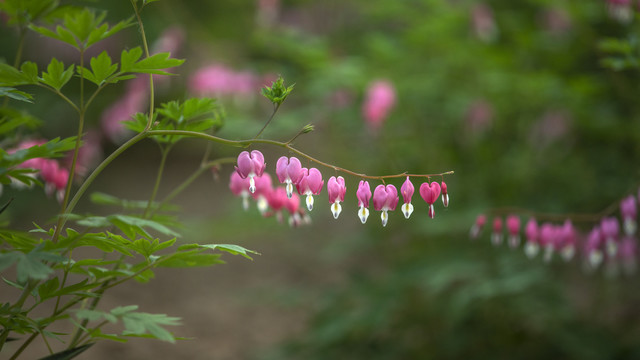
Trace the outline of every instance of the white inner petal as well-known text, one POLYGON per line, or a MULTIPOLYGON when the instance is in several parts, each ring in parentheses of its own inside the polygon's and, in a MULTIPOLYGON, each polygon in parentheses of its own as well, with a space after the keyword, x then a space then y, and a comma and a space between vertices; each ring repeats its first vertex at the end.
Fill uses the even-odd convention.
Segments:
POLYGON ((406 203, 402 205, 401 209, 406 219, 410 219, 409 218, 412 213, 414 209, 413 205, 410 203, 406 203))
POLYGON ((313 210, 314 199, 312 195, 308 194, 307 194, 306 198, 306 202, 308 210, 311 211, 313 210))
POLYGON ((365 224, 369 215, 369 210, 363 206, 361 206, 359 212, 358 210, 358 215, 363 225, 364 224, 365 224))
POLYGON ((337 219, 342 209, 340 204, 338 200, 331 205, 331 210, 335 219, 337 219))

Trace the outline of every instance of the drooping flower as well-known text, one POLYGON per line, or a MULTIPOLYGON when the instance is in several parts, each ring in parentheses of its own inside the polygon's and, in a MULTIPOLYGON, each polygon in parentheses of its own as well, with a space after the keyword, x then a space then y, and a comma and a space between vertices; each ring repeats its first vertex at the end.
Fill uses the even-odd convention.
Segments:
POLYGON ((306 200, 307 208, 310 212, 313 209, 314 199, 312 195, 319 195, 321 191, 324 184, 320 171, 316 168, 306 169, 308 168, 302 168, 303 175, 300 180, 296 185, 297 190, 299 195, 306 195, 306 200))
POLYGON ((254 193, 256 189, 254 177, 260 177, 264 172, 266 166, 263 155, 259 150, 254 150, 250 153, 245 150, 238 155, 236 170, 242 179, 249 177, 250 182, 249 189, 250 193, 254 193))
POLYGON ((296 227, 302 223, 302 219, 300 205, 300 197, 295 193, 290 197, 285 200, 284 207, 288 210, 289 214, 288 222, 291 227, 296 227))
POLYGON ((440 185, 436 182, 431 182, 430 185, 427 181, 421 184, 419 191, 421 196, 429 205, 429 217, 434 218, 435 214, 434 204, 439 196, 441 191, 440 185))
POLYGON ((527 223, 525 227, 525 235, 527 239, 525 246, 525 253, 528 258, 532 258, 536 256, 539 250, 538 237, 538 226, 537 222, 534 218, 530 218, 527 223))
POLYGON ((561 257, 567 262, 571 260, 575 255, 577 239, 577 234, 575 229, 571 221, 567 219, 559 231, 559 244, 561 257))
POLYGON ((617 253, 618 242, 619 228, 619 224, 617 219, 613 217, 607 217, 602 219, 600 226, 601 232, 605 242, 606 251, 607 255, 611 258, 615 257, 617 253))
POLYGON ((379 185, 375 188, 373 196, 373 203, 375 211, 382 211, 381 215, 382 225, 386 226, 388 219, 388 211, 394 211, 397 205, 399 198, 397 190, 394 185, 389 184, 385 186, 383 185, 379 185))
POLYGON ((344 202, 344 198, 346 193, 346 187, 344 178, 341 176, 337 177, 333 176, 329 179, 327 187, 329 200, 331 204, 331 210, 333 215, 335 219, 337 219, 342 209, 340 202, 344 202))
POLYGON ((295 157, 288 158, 283 156, 278 159, 276 166, 276 174, 280 182, 281 183, 285 184, 286 192, 287 196, 291 198, 293 191, 293 186, 297 184, 300 180, 304 174, 302 171, 302 166, 299 160, 295 157))
POLYGON ((626 235, 631 236, 635 234, 637 228, 637 224, 636 220, 637 216, 637 206, 635 197, 633 195, 629 195, 629 196, 622 200, 620 204, 620 210, 623 220, 623 227, 626 235))
POLYGON ((285 188, 281 187, 276 187, 268 194, 267 199, 269 208, 271 208, 275 214, 279 222, 282 222, 283 219, 281 210, 287 203, 289 199, 286 193, 285 188))
POLYGON ((473 226, 472 226, 470 230, 470 234, 469 234, 471 239, 477 239, 481 231, 486 223, 487 219, 486 215, 482 214, 478 215, 473 226))
POLYGON ((383 80, 378 80, 369 85, 363 105, 363 116, 369 128, 374 132, 378 131, 394 106, 396 101, 396 94, 394 86, 389 81, 383 80))
POLYGON ((510 248, 514 249, 519 245, 520 241, 520 234, 519 236, 520 228, 520 218, 516 215, 509 215, 506 220, 507 229, 509 234, 508 243, 510 248))
POLYGON ((401 188, 401 192, 403 199, 404 203, 401 207, 402 212, 407 220, 408 220, 414 209, 413 205, 411 203, 412 197, 414 193, 415 189, 408 175, 406 179, 401 188))
POLYGON ((444 207, 448 207, 449 203, 449 198, 447 190, 447 186, 445 182, 443 180, 441 183, 442 195, 442 199, 444 207))
POLYGON ((493 12, 491 8, 486 4, 482 3, 477 3, 472 9, 472 27, 475 34, 482 42, 490 42, 494 41, 498 33, 498 29, 495 23, 493 12))
POLYGON ((607 0, 607 6, 610 16, 617 21, 621 23, 626 24, 632 21, 634 14, 634 12, 632 0, 607 0))
POLYGON ((368 209, 369 205, 369 201, 372 195, 368 181, 361 180, 356 194, 358 201, 358 205, 360 208, 358 212, 358 216, 363 224, 365 224, 369 215, 369 211, 368 209))
POLYGON ((248 190, 249 186, 249 178, 242 178, 236 170, 231 173, 229 187, 231 191, 234 195, 242 197, 242 202, 244 210, 248 210, 249 206, 249 197, 250 195, 248 190))
POLYGON ((540 236, 539 234, 540 245, 544 248, 544 252, 543 259, 546 262, 550 262, 552 258, 555 248, 556 228, 550 223, 543 223, 540 229, 540 236))
POLYGON ((588 270, 592 270, 598 267, 602 263, 604 256, 602 249, 602 234, 600 226, 595 226, 588 235, 586 240, 584 244, 584 253, 586 256, 586 263, 588 270))
POLYGON ((258 209, 261 214, 265 215, 269 207, 268 199, 270 195, 273 190, 271 177, 269 173, 265 172, 264 171, 263 175, 255 178, 255 192, 250 195, 256 200, 258 209))
POLYGON ((69 179, 69 171, 66 169, 59 166, 57 161, 54 160, 44 161, 41 170, 41 176, 45 183, 45 191, 48 196, 51 196, 55 191, 57 200, 61 203, 63 200, 66 186, 69 179))
POLYGON ((619 254, 623 269, 627 275, 631 275, 635 273, 637 269, 637 251, 638 253, 637 244, 637 240, 635 237, 627 235, 622 238, 619 249, 619 254))
POLYGON ((493 220, 493 231, 491 237, 491 241, 493 245, 498 246, 502 244, 503 238, 503 223, 502 218, 496 216, 493 220))

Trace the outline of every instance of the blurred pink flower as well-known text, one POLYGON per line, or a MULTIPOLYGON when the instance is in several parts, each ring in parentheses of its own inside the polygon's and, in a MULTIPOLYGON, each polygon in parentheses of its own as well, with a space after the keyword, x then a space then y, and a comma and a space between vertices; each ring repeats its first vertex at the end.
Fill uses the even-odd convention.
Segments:
POLYGON ((280 10, 280 0, 257 0, 257 6, 256 21, 259 26, 265 27, 269 27, 273 25, 276 21, 278 17, 280 10))
POLYGON ((632 0, 606 0, 608 12, 610 17, 616 20, 621 23, 625 24, 630 23, 633 19, 634 12, 632 0))
POLYGON ((248 96, 257 91, 259 80, 254 74, 248 71, 237 72, 223 65, 215 64, 198 69, 192 76, 189 81, 189 87, 190 91, 198 95, 221 96, 231 96, 235 95, 244 96, 248 96))
MULTIPOLYGON (((76 167, 75 174, 79 177, 83 177, 87 175, 90 169, 96 166, 98 162, 102 158, 103 154, 101 146, 101 140, 100 133, 95 130, 89 130, 83 138, 83 145, 79 148, 78 157, 76 161, 76 167)), ((63 162, 66 168, 71 168, 73 156, 73 151, 70 151, 65 158, 63 162)))
POLYGON ((101 117, 101 126, 104 133, 112 142, 119 143, 123 141, 127 133, 126 129, 122 123, 124 121, 131 120, 133 115, 139 112, 144 112, 147 103, 148 89, 148 78, 142 76, 128 82, 123 96, 104 111, 101 117))
POLYGON ((542 16, 542 24, 545 30, 549 33, 553 35, 562 35, 566 33, 571 29, 572 25, 571 19, 569 14, 564 9, 560 8, 551 8, 546 10, 545 10, 542 16))
POLYGON ((564 110, 548 110, 532 127, 530 133, 530 141, 537 146, 541 148, 547 146, 557 140, 561 139, 569 133, 571 118, 564 110))
POLYGON ((496 26, 492 9, 487 4, 479 3, 474 5, 471 11, 471 23, 473 31, 477 38, 484 42, 491 42, 496 39, 498 32, 497 26, 496 26))
POLYGON ((469 130, 472 134, 476 134, 482 132, 487 129, 492 125, 494 116, 493 109, 492 105, 484 99, 479 99, 474 101, 469 105, 466 116, 466 124, 469 130))
POLYGON ((378 131, 394 106, 396 102, 396 92, 392 83, 386 80, 377 80, 370 84, 367 90, 362 110, 364 118, 368 127, 373 131, 378 131))

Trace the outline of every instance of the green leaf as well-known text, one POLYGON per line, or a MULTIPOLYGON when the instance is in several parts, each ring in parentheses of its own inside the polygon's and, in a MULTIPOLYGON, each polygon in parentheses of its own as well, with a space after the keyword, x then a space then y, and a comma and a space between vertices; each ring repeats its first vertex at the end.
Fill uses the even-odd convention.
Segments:
POLYGON ((78 68, 77 72, 80 74, 82 72, 83 77, 99 86, 117 70, 117 64, 112 64, 112 60, 105 50, 96 57, 92 57, 90 61, 91 71, 85 68, 78 68))
POLYGON ((73 75, 74 70, 74 66, 73 64, 65 70, 63 63, 58 61, 57 59, 53 58, 51 62, 47 68, 47 73, 43 72, 42 77, 42 81, 46 84, 52 87, 57 90, 59 90, 70 80, 73 75))
POLYGON ((18 90, 14 88, 6 87, 0 87, 0 97, 2 96, 6 96, 13 99, 26 102, 32 103, 33 96, 27 93, 18 90))
POLYGON ((156 262, 161 267, 183 268, 192 267, 202 267, 225 263, 220 258, 220 254, 206 254, 201 252, 203 251, 199 250, 194 250, 176 253, 160 257, 156 262))
POLYGON ((56 353, 50 355, 40 359, 41 360, 68 360, 72 359, 76 357, 94 345, 94 343, 89 343, 56 353))
POLYGON ((29 28, 34 31, 46 37, 52 38, 66 43, 78 49, 79 47, 78 43, 71 32, 67 29, 61 26, 57 26, 55 32, 45 27, 30 25, 29 28))
MULTIPOLYGON (((146 209, 148 205, 148 201, 141 201, 121 199, 117 197, 103 193, 97 192, 91 193, 90 199, 94 204, 120 206, 125 209, 133 210, 138 209, 146 209)), ((163 204, 160 210, 171 211, 179 210, 179 206, 168 204, 163 204)), ((153 202, 152 205, 153 208, 156 208, 161 204, 157 202, 153 202)))
POLYGON ((130 245, 130 249, 137 252, 142 255, 148 258, 156 252, 162 250, 171 246, 175 243, 176 239, 175 238, 164 242, 159 242, 159 239, 155 239, 152 241, 143 238, 135 241, 130 245))
POLYGON ((202 249, 208 249, 215 250, 217 249, 221 251, 227 252, 234 255, 241 255, 248 259, 252 260, 254 259, 248 255, 251 254, 261 255, 257 251, 250 250, 238 245, 226 244, 186 244, 179 247, 178 246, 178 250, 187 250, 199 248, 202 249))
POLYGON ((107 38, 134 24, 132 16, 129 19, 119 22, 113 26, 114 27, 109 28, 108 24, 103 24, 97 27, 91 31, 87 40, 86 46, 87 48, 91 46, 97 42, 107 38))
POLYGON ((139 312, 128 312, 123 315, 122 318, 125 328, 124 335, 143 335, 148 333, 157 339, 173 343, 175 342, 174 336, 161 326, 172 326, 180 324, 180 318, 174 317, 170 317, 164 314, 154 314, 139 312))
POLYGON ((24 126, 30 129, 34 129, 42 123, 39 120, 28 113, 20 110, 8 107, 3 107, 5 108, 0 108, 0 134, 6 134, 13 131, 15 129, 24 126))
POLYGON ((28 76, 23 73, 19 70, 14 67, 4 63, 0 63, 0 86, 6 86, 10 87, 20 85, 34 84, 38 82, 35 82, 28 76))
POLYGON ((98 310, 82 309, 78 309, 80 310, 75 311, 75 316, 79 319, 91 321, 98 321, 103 319, 112 323, 117 323, 117 317, 113 314, 98 310))
POLYGON ((115 308, 110 311, 111 314, 118 317, 122 317, 122 316, 135 311, 139 309, 138 305, 129 305, 127 306, 120 306, 115 308))
POLYGON ((46 16, 55 10, 59 4, 57 0, 40 0, 36 1, 34 0, 30 1, 20 0, 6 0, 1 2, 0 3, 0 12, 4 12, 4 15, 8 15, 8 25, 17 25, 15 24, 25 25, 37 20, 42 17, 46 16))
POLYGON ((133 68, 135 63, 139 60, 142 55, 143 51, 140 47, 136 47, 128 51, 126 50, 122 50, 121 56, 120 67, 120 71, 124 73, 129 72, 133 72, 133 68))
POLYGON ((30 81, 30 83, 35 84, 39 82, 38 71, 38 67, 36 63, 28 61, 26 61, 21 65, 21 69, 20 69, 24 77, 30 81))
POLYGON ((51 293, 49 297, 55 297, 65 295, 71 295, 80 293, 85 294, 84 291, 92 289, 100 285, 99 284, 89 283, 89 279, 84 279, 78 283, 66 286, 51 293))
POLYGON ((284 101, 294 88, 295 84, 288 87, 284 86, 284 78, 280 77, 274 82, 273 82, 271 87, 266 87, 262 89, 262 94, 272 102, 273 104, 278 106, 284 102, 284 101))
POLYGON ((146 58, 145 58, 131 65, 130 69, 124 71, 124 65, 121 64, 121 71, 126 72, 143 73, 165 75, 172 75, 172 74, 161 69, 166 69, 176 67, 182 64, 185 60, 170 58, 170 53, 159 53, 146 58))
POLYGON ((0 271, 2 271, 9 267, 19 260, 21 256, 21 254, 17 252, 9 252, 7 253, 0 253, 0 271))
POLYGON ((52 277, 52 278, 41 284, 37 287, 38 294, 41 300, 51 297, 50 294, 57 290, 60 284, 59 281, 58 277, 52 277))
POLYGON ((167 227, 155 221, 132 216, 126 215, 121 215, 117 214, 106 217, 111 223, 119 228, 125 235, 131 239, 134 239, 136 234, 139 234, 148 238, 152 237, 147 232, 144 228, 149 228, 168 236, 178 237, 180 235, 167 227))

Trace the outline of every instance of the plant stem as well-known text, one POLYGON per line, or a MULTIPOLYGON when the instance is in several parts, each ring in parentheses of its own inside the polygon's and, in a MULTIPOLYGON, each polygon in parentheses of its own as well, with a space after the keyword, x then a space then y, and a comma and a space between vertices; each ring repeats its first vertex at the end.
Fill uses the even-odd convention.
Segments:
POLYGON ((405 172, 391 175, 368 175, 350 170, 323 162, 293 147, 287 142, 283 142, 272 140, 261 139, 239 140, 230 140, 203 133, 179 130, 151 130, 146 133, 147 136, 162 135, 177 135, 201 138, 226 145, 241 147, 246 147, 252 144, 266 144, 281 147, 300 156, 325 167, 354 176, 366 179, 380 180, 392 178, 411 177, 428 178, 454 174, 454 170, 435 174, 410 174, 405 172))
POLYGON ((150 197, 145 210, 143 214, 143 218, 146 218, 149 214, 157 194, 162 177, 167 157, 169 152, 171 148, 171 144, 165 148, 161 148, 161 159, 157 174, 155 183, 150 197))
MULTIPOLYGON (((80 94, 79 119, 77 135, 72 160, 71 167, 69 170, 69 174, 60 211, 60 215, 65 214, 70 195, 76 168, 79 151, 82 139, 84 125, 85 111, 86 111, 84 103, 84 80, 83 76, 84 64, 84 49, 80 49, 80 69, 79 73, 80 81, 80 94)), ((63 218, 59 217, 52 241, 56 243, 62 230, 63 224, 63 218)))
POLYGON ((235 163, 237 158, 230 157, 222 158, 208 162, 203 164, 188 178, 179 185, 169 194, 165 197, 159 205, 157 209, 160 208, 179 194, 185 189, 194 181, 205 171, 211 168, 220 164, 229 163, 235 163))
MULTIPOLYGON (((139 27, 142 39, 143 46, 146 58, 150 57, 150 54, 143 23, 140 16, 140 12, 138 8, 135 0, 130 0, 133 7, 134 11, 139 27)), ((150 98, 149 113, 147 124, 144 130, 147 130, 151 128, 154 115, 154 91, 153 74, 149 74, 149 88, 150 92, 149 97, 150 98)))
POLYGON ((257 139, 260 136, 270 123, 274 117, 280 106, 280 104, 276 104, 278 105, 274 105, 274 109, 271 115, 268 120, 264 125, 260 131, 258 133, 253 139, 257 139))

